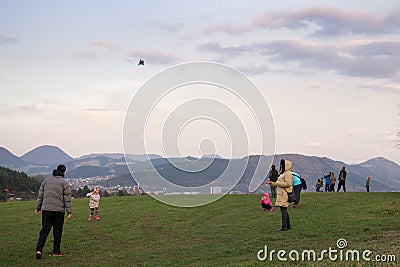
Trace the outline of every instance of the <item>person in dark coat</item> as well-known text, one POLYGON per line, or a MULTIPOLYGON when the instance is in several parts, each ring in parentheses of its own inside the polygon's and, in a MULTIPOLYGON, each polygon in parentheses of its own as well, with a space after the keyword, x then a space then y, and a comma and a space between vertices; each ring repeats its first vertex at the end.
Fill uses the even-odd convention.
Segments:
POLYGON ((62 256, 66 254, 60 250, 63 227, 65 212, 66 211, 68 215, 67 218, 70 219, 72 215, 71 190, 68 182, 64 178, 64 174, 66 170, 65 165, 59 165, 56 170, 53 170, 53 177, 48 178, 43 181, 39 190, 38 197, 37 197, 35 213, 38 214, 42 213, 42 226, 36 248, 36 259, 42 259, 42 251, 51 228, 53 228, 53 235, 54 239, 53 248, 53 256, 62 256))
POLYGON ((347 173, 345 169, 345 166, 343 166, 343 167, 339 174, 339 180, 337 192, 339 192, 340 189, 343 185, 343 191, 346 192, 346 187, 345 185, 347 173))
MULTIPOLYGON (((268 174, 269 181, 274 182, 276 182, 278 179, 279 174, 277 170, 276 169, 275 165, 272 165, 271 168, 270 172, 268 174)), ((270 184, 271 198, 276 198, 277 196, 276 187, 271 185, 270 184)))

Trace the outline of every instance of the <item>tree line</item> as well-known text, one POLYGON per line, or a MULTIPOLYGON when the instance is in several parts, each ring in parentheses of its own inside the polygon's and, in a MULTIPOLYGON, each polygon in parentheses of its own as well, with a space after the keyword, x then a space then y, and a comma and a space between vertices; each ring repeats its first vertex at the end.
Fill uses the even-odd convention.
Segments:
MULTIPOLYGON (((87 193, 92 192, 86 184, 83 188, 79 188, 78 190, 72 189, 71 192, 72 197, 77 198, 82 198, 86 197, 87 193)), ((106 190, 100 190, 100 194, 102 197, 119 196, 127 196, 132 195, 125 190, 117 190, 119 191, 115 194, 111 194, 106 190)))
MULTIPOLYGON (((28 176, 26 173, 9 169, 4 167, 0 166, 0 201, 3 201, 11 197, 16 197, 24 199, 33 199, 37 197, 38 192, 41 185, 41 181, 47 177, 44 175, 37 175, 33 177, 28 176)), ((91 191, 87 186, 82 187, 77 190, 71 190, 72 197, 79 198, 83 198, 91 191)), ((100 195, 104 197, 115 196, 129 196, 130 194, 125 190, 120 190, 116 193, 112 194, 105 190, 101 190, 100 195)))
POLYGON ((0 200, 6 199, 10 194, 14 194, 19 195, 24 198, 31 198, 36 196, 41 184, 38 180, 29 176, 23 172, 13 170, 0 166, 0 186, 1 190, 0 195, 0 200))

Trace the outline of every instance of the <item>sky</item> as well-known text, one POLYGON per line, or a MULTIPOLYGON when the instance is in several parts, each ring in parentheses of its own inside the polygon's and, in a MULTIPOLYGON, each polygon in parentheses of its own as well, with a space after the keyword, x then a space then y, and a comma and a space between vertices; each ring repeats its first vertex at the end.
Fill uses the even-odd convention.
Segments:
MULTIPOLYGON (((235 69, 248 77, 260 90, 266 101, 274 119, 275 153, 294 153, 327 157, 349 163, 359 163, 374 157, 385 157, 400 164, 400 151, 396 146, 400 122, 400 7, 399 1, 240 1, 0 1, 0 144, 19 157, 34 148, 46 144, 58 146, 73 157, 94 153, 124 152, 123 135, 126 113, 134 96, 149 79, 174 65, 195 61, 207 61, 220 63, 235 69), (145 66, 137 66, 136 62, 141 58, 145 60, 145 66)), ((229 133, 209 120, 202 123, 186 123, 177 139, 181 155, 197 155, 214 150, 222 156, 228 157, 232 149, 229 144, 229 133)), ((191 90, 190 86, 181 93, 192 98, 210 96, 212 88, 191 90)), ((151 146, 145 151, 133 151, 137 153, 162 153, 166 152, 151 146)), ((241 155, 257 153, 257 140, 241 155)), ((164 115, 163 108, 156 108, 152 117, 164 115)), ((153 131, 147 141, 150 145, 159 133, 153 131)), ((246 112, 233 110, 236 116, 247 118, 246 112)), ((165 114, 171 114, 181 104, 177 103, 165 114)), ((180 99, 178 92, 169 96, 170 100, 180 99)), ((223 102, 228 98, 220 97, 217 101, 223 102)))

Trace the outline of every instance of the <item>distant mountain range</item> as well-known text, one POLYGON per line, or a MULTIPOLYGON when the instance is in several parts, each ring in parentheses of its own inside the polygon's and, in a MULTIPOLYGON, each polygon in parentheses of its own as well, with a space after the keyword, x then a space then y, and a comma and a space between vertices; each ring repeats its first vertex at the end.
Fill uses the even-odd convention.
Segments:
MULTIPOLYGON (((125 157, 126 156, 122 153, 99 153, 95 154, 91 154, 82 156, 76 159, 79 159, 77 160, 92 158, 101 157, 105 157, 113 159, 120 159, 125 157)), ((128 154, 127 156, 130 160, 141 161, 145 161, 151 159, 161 158, 161 156, 154 154, 128 154)))
MULTIPOLYGON (((46 145, 33 149, 19 158, 5 148, 0 147, 0 166, 24 172, 29 175, 44 174, 50 174, 57 165, 63 162, 67 167, 66 178, 84 178, 98 176, 108 176, 112 178, 104 182, 104 185, 131 185, 135 184, 129 171, 134 172, 135 177, 141 177, 145 179, 153 179, 158 173, 172 183, 184 186, 199 186, 207 184, 217 178, 222 174, 235 177, 239 174, 240 166, 247 162, 247 166, 234 190, 248 193, 250 180, 256 175, 255 171, 257 166, 267 170, 271 167, 265 162, 270 162, 272 156, 250 156, 240 159, 224 159, 217 156, 210 162, 211 155, 198 159, 192 157, 167 159, 155 154, 133 155, 126 155, 119 153, 89 154, 75 159, 57 147, 46 145), (183 171, 190 169, 200 169, 204 164, 208 164, 204 170, 197 172, 183 171), (231 167, 230 173, 224 173, 229 163, 231 167)), ((345 165, 348 172, 348 177, 346 185, 349 191, 364 191, 366 178, 371 176, 371 191, 400 191, 400 166, 394 162, 381 157, 371 159, 361 164, 349 164, 324 157, 308 156, 297 154, 279 154, 274 157, 273 163, 279 168, 279 162, 282 157, 293 162, 293 170, 307 180, 309 191, 313 191, 316 180, 329 172, 334 172, 337 177, 341 168, 345 165)), ((264 191, 266 187, 261 187, 258 192, 264 191)))

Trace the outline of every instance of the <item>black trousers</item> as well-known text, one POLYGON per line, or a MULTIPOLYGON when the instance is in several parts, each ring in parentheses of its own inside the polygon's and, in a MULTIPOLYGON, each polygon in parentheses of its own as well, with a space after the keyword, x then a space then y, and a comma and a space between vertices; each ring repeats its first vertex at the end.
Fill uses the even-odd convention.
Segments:
POLYGON ((262 208, 269 210, 271 210, 272 206, 269 204, 261 203, 262 208))
POLYGON ((64 217, 65 213, 63 212, 46 211, 42 211, 42 228, 40 232, 38 242, 36 247, 36 251, 42 251, 45 244, 47 238, 50 232, 51 228, 53 228, 53 234, 54 240, 53 249, 53 253, 61 252, 60 248, 63 228, 64 221, 64 217))
POLYGON ((302 188, 302 184, 298 184, 300 185, 293 186, 293 189, 295 193, 296 197, 296 202, 295 200, 294 205, 298 205, 298 204, 300 200, 300 196, 302 188))
POLYGON ((276 198, 277 196, 277 191, 276 187, 270 186, 271 196, 271 198, 276 198))
POLYGON ((282 216, 282 229, 287 229, 291 228, 290 219, 289 215, 287 211, 287 207, 280 207, 281 212, 282 216))
POLYGON ((345 180, 339 180, 337 192, 339 192, 340 189, 343 185, 343 191, 346 192, 345 180))
POLYGON ((335 184, 331 184, 330 187, 330 192, 334 192, 335 190, 334 191, 335 184))
POLYGON ((325 183, 325 192, 329 192, 330 190, 330 183, 325 183))

